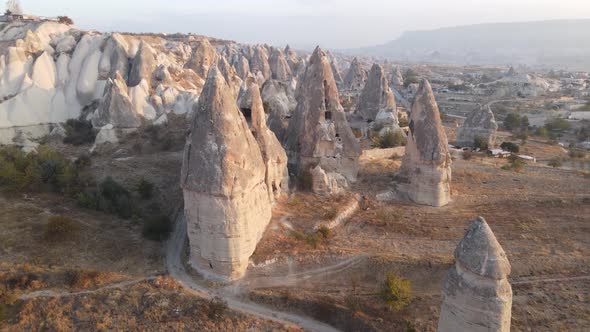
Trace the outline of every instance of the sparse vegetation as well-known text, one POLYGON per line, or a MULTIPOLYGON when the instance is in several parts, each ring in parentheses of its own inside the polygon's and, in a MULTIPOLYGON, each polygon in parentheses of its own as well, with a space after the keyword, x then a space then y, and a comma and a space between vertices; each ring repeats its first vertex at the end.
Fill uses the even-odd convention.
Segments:
POLYGON ((75 221, 68 217, 62 216, 54 216, 49 218, 44 233, 44 239, 52 242, 68 240, 73 238, 79 230, 79 226, 75 221))
POLYGON ((411 290, 411 286, 410 281, 399 277, 392 272, 386 274, 386 278, 382 285, 380 295, 383 300, 388 306, 392 310, 398 311, 404 308, 412 301, 411 290))
POLYGON ((141 178, 140 182, 138 184, 136 189, 141 198, 145 200, 151 199, 153 195, 154 185, 154 184, 146 180, 145 178, 141 178))
POLYGON ((555 132, 559 132, 561 133, 566 131, 570 129, 571 128, 571 124, 565 119, 561 118, 554 118, 549 120, 545 123, 545 127, 546 127, 548 131, 555 132))
POLYGON ((408 69, 405 74, 404 77, 405 77, 404 82, 404 88, 408 88, 411 84, 416 84, 420 83, 420 80, 417 73, 413 70, 412 69, 408 69))
POLYGON ((68 25, 74 25, 74 21, 69 17, 67 16, 58 16, 57 18, 59 23, 65 24, 68 25))
POLYGON ((385 148, 391 148, 401 146, 405 146, 407 143, 407 141, 400 130, 391 131, 393 130, 388 130, 382 135, 378 135, 380 134, 374 135, 372 139, 375 147, 384 149, 385 148))
POLYGON ((207 316, 212 320, 218 322, 222 320, 225 316, 228 310, 228 306, 226 301, 219 297, 215 297, 210 300, 207 306, 207 316))
POLYGON ((559 157, 554 157, 549 161, 548 165, 554 168, 558 168, 563 166, 563 163, 561 158, 559 157))
POLYGON ((500 147, 504 150, 510 152, 514 153, 518 153, 520 152, 520 148, 517 144, 510 142, 503 142, 500 147))
POLYGON ((513 155, 508 158, 508 164, 503 166, 502 169, 505 170, 512 170, 516 172, 520 173, 524 172, 526 164, 526 163, 516 156, 514 155, 513 155))
POLYGON ((473 157, 474 153, 470 150, 465 150, 464 152, 463 150, 462 156, 464 160, 471 160, 473 157))
POLYGON ((167 239, 172 230, 172 225, 170 220, 167 216, 163 215, 158 215, 160 216, 150 217, 144 222, 143 227, 142 233, 145 238, 155 241, 162 241, 167 239))
POLYGON ((65 127, 66 136, 63 140, 64 144, 69 144, 77 146, 86 144, 90 144, 94 142, 97 134, 89 120, 88 121, 73 119, 71 119, 66 122, 65 127))
POLYGON ((484 150, 488 150, 488 142, 484 138, 480 136, 476 136, 474 139, 474 147, 477 149, 484 150))

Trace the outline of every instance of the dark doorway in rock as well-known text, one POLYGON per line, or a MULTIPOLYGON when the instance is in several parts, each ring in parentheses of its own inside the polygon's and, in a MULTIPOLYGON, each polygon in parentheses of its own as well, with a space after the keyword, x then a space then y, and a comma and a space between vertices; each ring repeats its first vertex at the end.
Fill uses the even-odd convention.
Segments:
POLYGON ((325 114, 325 120, 330 120, 331 122, 332 118, 332 112, 330 111, 326 111, 325 114))
POLYGON ((252 118, 252 110, 248 108, 242 108, 240 109, 246 119, 246 120, 250 121, 252 118))

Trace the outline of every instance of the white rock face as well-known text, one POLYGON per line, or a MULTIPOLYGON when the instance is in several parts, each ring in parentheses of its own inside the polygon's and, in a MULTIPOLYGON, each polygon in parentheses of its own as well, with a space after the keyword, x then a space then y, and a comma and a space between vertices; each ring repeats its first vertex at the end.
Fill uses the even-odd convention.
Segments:
MULTIPOLYGON (((30 140, 47 134, 46 130, 38 130, 50 124, 61 123, 73 118, 85 117, 97 109, 114 111, 113 106, 125 107, 115 113, 128 114, 128 101, 134 114, 126 119, 136 118, 132 125, 137 126, 140 120, 152 121, 167 111, 186 114, 195 103, 204 81, 192 70, 183 68, 190 62, 191 50, 187 44, 155 38, 145 39, 139 37, 117 34, 102 34, 77 30, 69 26, 53 22, 34 22, 28 23, 16 22, 2 26, 0 33, 0 130, 5 129, 0 137, 0 144, 10 144, 13 140, 10 134, 25 136, 30 140), (164 104, 155 88, 160 85, 176 91, 175 98, 164 104), (110 89, 109 80, 117 81, 119 93, 106 98, 110 89), (115 104, 103 105, 114 100, 115 104), (20 128, 17 132, 13 128, 20 128)), ((199 70, 206 71, 211 63, 210 58, 215 57, 215 50, 203 42, 205 46, 198 49, 192 56, 192 62, 198 62, 199 70)), ((129 126, 129 122, 122 124, 115 119, 112 124, 116 127, 129 126)), ((100 118, 96 124, 100 129, 111 121, 103 122, 100 118)))
POLYGON ((451 268, 444 286, 443 295, 443 301, 438 328, 438 332, 509 332, 511 323, 512 289, 508 280, 511 270, 510 264, 504 251, 486 222, 483 218, 479 217, 472 224, 457 248, 455 252, 455 266, 451 268))
POLYGON ((419 204, 440 207, 449 204, 451 197, 451 158, 448 147, 448 141, 440 117, 439 110, 430 85, 428 81, 422 80, 413 104, 410 119, 410 131, 406 151, 398 177, 398 191, 402 192, 411 200, 419 204))
POLYGON ((474 142, 477 137, 487 144, 489 148, 493 148, 495 143, 498 124, 496 123, 494 115, 490 108, 486 106, 480 106, 479 108, 471 112, 457 133, 456 145, 462 147, 474 147, 474 142))
POLYGON ((367 78, 367 74, 365 70, 362 66, 358 59, 359 58, 354 58, 352 62, 344 80, 344 89, 354 91, 360 91, 364 86, 367 78))
POLYGON ((181 177, 181 184, 184 193, 185 209, 191 253, 190 258, 191 265, 209 276, 225 280, 239 279, 245 274, 249 259, 271 218, 271 192, 267 185, 267 169, 258 143, 251 132, 244 116, 238 107, 230 88, 217 68, 212 67, 195 112, 190 138, 187 140, 181 177))

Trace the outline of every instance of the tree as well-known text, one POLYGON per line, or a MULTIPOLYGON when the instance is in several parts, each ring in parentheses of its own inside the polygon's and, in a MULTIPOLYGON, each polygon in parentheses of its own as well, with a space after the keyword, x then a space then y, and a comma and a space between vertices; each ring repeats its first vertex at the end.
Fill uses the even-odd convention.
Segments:
POLYGON ((550 131, 555 132, 563 132, 568 130, 571 128, 571 124, 566 120, 562 118, 554 118, 549 120, 545 123, 545 127, 550 131))
POLYGON ((489 146, 488 147, 488 143, 483 137, 479 136, 476 136, 474 139, 474 147, 477 149, 484 150, 488 150, 489 146))
POLYGON ((554 168, 562 167, 563 163, 560 157, 554 157, 556 158, 552 158, 549 162, 548 165, 554 168))
POLYGON ((63 24, 70 25, 74 25, 74 22, 70 17, 66 16, 58 16, 58 22, 63 24))
POLYGON ((542 137, 547 138, 549 136, 549 132, 548 132, 547 128, 543 127, 540 127, 536 129, 536 135, 542 137))
POLYGON ((383 284, 380 293, 381 297, 391 309, 396 310, 401 310, 410 303, 412 299, 411 292, 411 286, 409 281, 398 277, 394 273, 390 272, 387 274, 386 279, 383 284))
POLYGON ((514 153, 519 153, 520 149, 521 148, 517 145, 511 142, 503 142, 500 147, 504 150, 507 151, 514 153))
POLYGON ((521 119, 520 124, 520 129, 523 131, 528 129, 530 125, 530 124, 529 120, 527 116, 523 116, 521 119))
POLYGON ((506 117, 504 121, 504 128, 507 130, 511 131, 517 129, 521 127, 521 116, 515 113, 509 113, 506 117))

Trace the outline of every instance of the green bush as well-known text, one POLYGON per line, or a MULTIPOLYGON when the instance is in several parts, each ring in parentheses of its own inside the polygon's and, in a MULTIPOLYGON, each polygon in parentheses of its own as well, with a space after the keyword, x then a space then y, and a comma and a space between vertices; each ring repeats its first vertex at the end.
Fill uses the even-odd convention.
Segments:
POLYGON ((48 241, 62 241, 70 239, 76 235, 79 230, 79 226, 75 221, 70 218, 63 216, 54 216, 49 218, 48 222, 45 228, 44 235, 44 239, 48 241))
POLYGON ((136 189, 141 198, 145 200, 151 199, 153 195, 154 185, 150 182, 142 178, 138 184, 136 189))
POLYGON ((411 285, 409 281, 398 277, 393 273, 389 272, 386 276, 386 278, 382 285, 380 295, 381 297, 390 308, 397 311, 402 309, 408 305, 412 301, 411 290, 411 285))
POLYGON ((504 170, 512 170, 516 172, 520 173, 524 172, 526 164, 523 160, 514 155, 513 155, 508 158, 509 163, 501 168, 504 170))
POLYGON ((477 149, 484 150, 488 150, 489 147, 488 144, 487 140, 480 136, 476 136, 474 139, 474 147, 477 149))
POLYGON ((172 230, 172 226, 169 218, 163 215, 160 215, 147 219, 143 225, 142 233, 145 238, 156 241, 161 241, 166 240, 169 236, 172 230))
POLYGON ((571 124, 565 119, 561 118, 554 118, 549 120, 545 123, 545 127, 550 131, 555 132, 563 132, 568 130, 571 128, 571 124))
POLYGON ((503 123, 506 130, 510 131, 521 128, 521 121, 522 119, 520 115, 516 113, 509 113, 506 117, 503 123))
POLYGON ((66 136, 63 141, 65 144, 69 144, 77 146, 86 144, 90 144, 94 142, 97 134, 92 125, 90 121, 71 119, 67 121, 65 126, 66 136))
POLYGON ((554 168, 558 168, 562 166, 563 164, 563 163, 560 157, 554 157, 556 158, 552 158, 549 162, 548 165, 554 168))
POLYGON ((380 148, 391 148, 401 146, 405 146, 408 142, 400 130, 396 130, 394 131, 388 130, 385 134, 380 137, 377 145, 380 148))
POLYGON ((538 136, 545 138, 549 137, 549 131, 544 127, 540 127, 536 129, 535 134, 538 136))
POLYGON ((99 189, 101 194, 100 209, 107 212, 116 214, 123 218, 128 219, 133 215, 133 208, 129 192, 125 188, 110 177, 107 177, 100 185, 99 189))
POLYGON ((515 153, 519 153, 520 149, 521 148, 517 145, 511 142, 503 142, 500 147, 504 150, 510 152, 515 153))

